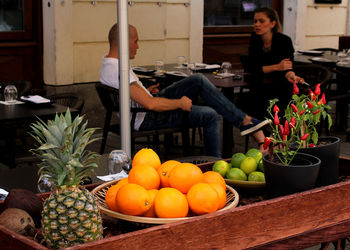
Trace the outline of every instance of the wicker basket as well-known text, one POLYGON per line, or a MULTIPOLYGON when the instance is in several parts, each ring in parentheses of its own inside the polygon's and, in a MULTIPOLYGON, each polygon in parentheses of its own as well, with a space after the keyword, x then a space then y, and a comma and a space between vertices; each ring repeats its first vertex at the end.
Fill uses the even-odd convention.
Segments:
MULTIPOLYGON (((153 218, 137 216, 126 215, 121 213, 110 210, 107 206, 105 202, 105 196, 107 191, 109 187, 117 183, 119 180, 115 180, 108 182, 104 183, 98 186, 92 190, 92 194, 94 195, 98 202, 98 204, 102 213, 112 217, 132 222, 150 224, 162 224, 174 222, 184 220, 191 218, 192 217, 174 218, 153 218)), ((239 201, 239 196, 237 192, 230 186, 226 185, 226 189, 227 199, 225 207, 218 211, 225 210, 231 208, 236 207, 239 201)))

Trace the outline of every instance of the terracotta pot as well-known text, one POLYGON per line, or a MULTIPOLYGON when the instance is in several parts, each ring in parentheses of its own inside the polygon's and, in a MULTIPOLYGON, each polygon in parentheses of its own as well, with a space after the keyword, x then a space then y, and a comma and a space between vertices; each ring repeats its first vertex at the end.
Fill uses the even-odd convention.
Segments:
POLYGON ((263 158, 264 169, 266 182, 266 188, 267 194, 271 197, 275 197, 294 193, 311 189, 315 186, 319 171, 321 162, 319 158, 311 155, 298 152, 292 161, 291 165, 287 166, 280 163, 276 156, 274 161, 269 161, 269 155, 265 155, 263 158))
POLYGON ((319 146, 312 148, 303 148, 299 149, 299 152, 309 154, 317 157, 321 160, 321 164, 320 168, 319 175, 316 182, 316 186, 321 186, 333 184, 338 182, 339 172, 339 168, 340 142, 340 138, 328 136, 329 137, 319 137, 319 146))

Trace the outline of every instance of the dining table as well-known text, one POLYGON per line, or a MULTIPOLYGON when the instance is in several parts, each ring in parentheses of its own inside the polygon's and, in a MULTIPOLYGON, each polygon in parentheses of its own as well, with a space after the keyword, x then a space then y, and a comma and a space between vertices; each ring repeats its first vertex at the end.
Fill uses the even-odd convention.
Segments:
MULTIPOLYGON (((0 140, 5 143, 4 147, 0 147, 0 162, 1 162, 12 168, 16 166, 16 151, 17 147, 16 143, 17 137, 17 133, 20 129, 25 132, 24 137, 30 130, 30 124, 38 120, 38 118, 43 120, 52 119, 58 113, 66 113, 67 107, 59 104, 53 103, 38 104, 23 102, 24 103, 12 104, 8 104, 0 103, 0 140)), ((73 117, 78 114, 78 110, 70 107, 70 111, 73 117)))
MULTIPOLYGON (((154 83, 161 83, 160 87, 163 88, 194 73, 201 73, 208 78, 210 82, 220 90, 227 98, 233 102, 235 94, 239 94, 244 89, 249 89, 250 86, 248 81, 246 80, 249 74, 241 70, 232 70, 231 74, 226 76, 222 76, 219 74, 220 66, 215 68, 210 66, 207 68, 203 67, 201 63, 200 66, 190 70, 186 67, 180 67, 176 64, 164 64, 164 72, 158 74, 153 70, 154 66, 150 65, 138 67, 133 71, 143 79, 147 81, 154 80, 154 83), (144 72, 140 71, 139 68, 144 69, 144 72)), ((232 157, 234 146, 233 125, 224 118, 223 123, 222 157, 225 158, 232 157)))

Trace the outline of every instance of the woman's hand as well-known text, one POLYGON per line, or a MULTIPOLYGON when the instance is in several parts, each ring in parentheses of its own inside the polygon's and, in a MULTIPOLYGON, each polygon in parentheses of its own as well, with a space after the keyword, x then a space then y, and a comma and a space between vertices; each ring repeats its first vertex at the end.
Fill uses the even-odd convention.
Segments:
POLYGON ((278 65, 279 71, 284 71, 289 70, 293 68, 293 65, 292 60, 291 62, 289 58, 285 59, 283 59, 278 65))
POLYGON ((288 71, 285 76, 287 80, 291 83, 303 84, 304 83, 304 79, 294 74, 296 73, 292 71, 288 71))

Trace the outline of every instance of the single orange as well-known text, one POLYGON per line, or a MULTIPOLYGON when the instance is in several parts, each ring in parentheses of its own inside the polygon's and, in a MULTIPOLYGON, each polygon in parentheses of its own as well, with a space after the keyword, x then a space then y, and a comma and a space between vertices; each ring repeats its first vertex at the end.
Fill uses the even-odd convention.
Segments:
POLYGON ((197 183, 191 187, 187 194, 187 198, 189 206, 192 212, 193 212, 198 215, 209 213, 213 212, 217 210, 219 206, 219 198, 217 192, 210 184, 206 183, 197 183))
POLYGON ((181 164, 179 161, 173 160, 169 160, 165 162, 164 162, 158 170, 157 170, 160 177, 161 185, 161 187, 170 187, 168 178, 169 174, 169 173, 173 168, 175 166, 181 164))
POLYGON ((226 204, 227 197, 226 192, 226 186, 224 189, 221 184, 217 183, 209 183, 215 190, 217 192, 219 200, 219 204, 218 209, 219 209, 223 208, 226 204))
POLYGON ((154 203, 154 207, 157 217, 164 218, 171 218, 186 217, 188 213, 189 209, 187 200, 185 195, 176 189, 167 187, 168 188, 164 188, 160 189, 155 198, 154 203))
POLYGON ((129 173, 128 179, 129 183, 132 183, 140 185, 146 189, 148 190, 153 189, 158 189, 160 184, 160 177, 156 169, 149 165, 144 164, 140 164, 132 167, 129 173))
POLYGON ((136 184, 129 183, 122 186, 117 193, 116 200, 117 206, 120 212, 129 215, 140 215, 144 213, 150 208, 151 204, 149 194, 147 190, 141 186, 136 184))
POLYGON ((226 183, 224 178, 218 172, 212 171, 208 171, 203 174, 203 182, 208 183, 218 183, 222 185, 225 191, 226 189, 226 183))
POLYGON ((176 188, 177 189, 183 193, 186 194, 191 187, 193 185, 197 183, 202 182, 203 177, 203 173, 201 169, 197 166, 191 163, 182 163, 180 164, 175 166, 170 172, 168 178, 170 187, 176 188))
POLYGON ((156 217, 154 206, 154 201, 156 196, 159 191, 160 190, 154 189, 150 189, 152 190, 148 190, 148 191, 150 198, 151 205, 150 209, 143 214, 142 216, 149 217, 156 217))
POLYGON ((106 204, 110 210, 117 211, 118 211, 118 208, 116 202, 116 197, 117 193, 122 186, 128 183, 128 179, 127 177, 120 180, 115 184, 110 187, 107 191, 105 196, 105 200, 106 204))
POLYGON ((156 169, 157 169, 161 166, 161 162, 159 157, 156 152, 155 153, 152 149, 144 148, 143 148, 136 153, 132 161, 132 166, 136 166, 142 164, 150 165, 156 169))

